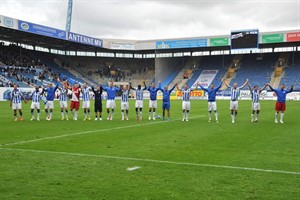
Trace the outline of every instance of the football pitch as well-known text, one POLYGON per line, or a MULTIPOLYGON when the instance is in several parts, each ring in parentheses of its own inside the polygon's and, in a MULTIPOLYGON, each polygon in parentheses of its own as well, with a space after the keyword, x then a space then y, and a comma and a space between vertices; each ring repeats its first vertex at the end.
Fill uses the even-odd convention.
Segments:
MULTIPOLYGON (((106 121, 107 113, 103 113, 103 121, 94 121, 94 112, 91 121, 83 121, 83 110, 79 109, 79 121, 61 121, 57 101, 55 105, 54 117, 53 121, 45 121, 45 114, 42 109, 41 121, 30 121, 30 102, 23 105, 24 121, 14 122, 11 109, 8 102, 0 102, 0 199, 185 199, 266 199, 270 200, 283 199, 300 199, 300 101, 287 101, 287 110, 284 117, 284 124, 274 124, 274 109, 275 101, 262 101, 259 122, 255 123, 250 123, 251 101, 240 101, 236 123, 232 125, 229 109, 229 101, 225 100, 218 101, 219 123, 212 122, 208 124, 207 101, 191 101, 192 107, 189 122, 181 122, 181 101, 175 99, 171 103, 171 121, 163 121, 159 119, 152 121, 148 121, 148 101, 144 102, 143 120, 139 122, 135 120, 134 100, 130 100, 130 121, 121 121, 120 102, 118 101, 113 121, 106 121)), ((158 110, 157 114, 161 115, 161 101, 158 101, 158 110)))

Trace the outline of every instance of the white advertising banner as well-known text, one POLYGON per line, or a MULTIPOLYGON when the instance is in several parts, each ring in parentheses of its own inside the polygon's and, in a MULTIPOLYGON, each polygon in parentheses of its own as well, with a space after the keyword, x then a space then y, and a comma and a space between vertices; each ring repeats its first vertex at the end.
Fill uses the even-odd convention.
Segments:
MULTIPOLYGON (((240 94, 239 98, 242 99, 251 99, 251 94, 250 90, 240 90, 240 94)), ((263 90, 260 94, 260 99, 262 100, 266 98, 267 94, 267 90, 263 90)))
POLYGON ((16 29, 17 31, 18 27, 18 21, 19 20, 8 17, 0 15, 0 26, 9 28, 14 29, 16 29))
POLYGON ((134 50, 134 43, 128 42, 117 42, 113 41, 115 42, 111 42, 110 48, 112 49, 123 50, 134 50))
POLYGON ((218 70, 203 70, 196 81, 195 82, 192 86, 192 88, 195 88, 197 83, 198 81, 202 87, 208 87, 212 82, 216 76, 218 72, 218 70))
MULTIPOLYGON (((11 93, 13 89, 13 87, 0 87, 0 101, 5 101, 10 100, 11 96, 11 93)), ((24 95, 27 100, 29 95, 34 89, 35 88, 33 88, 18 88, 24 95)))

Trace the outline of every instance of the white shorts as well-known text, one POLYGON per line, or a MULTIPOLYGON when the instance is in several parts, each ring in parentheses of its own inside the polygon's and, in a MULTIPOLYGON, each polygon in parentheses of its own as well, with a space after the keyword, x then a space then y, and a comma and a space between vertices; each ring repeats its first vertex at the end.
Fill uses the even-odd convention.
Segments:
POLYGON ((121 110, 128 110, 129 108, 129 102, 121 102, 121 110))
POLYGON ((149 108, 157 108, 157 100, 151 101, 153 100, 149 100, 149 108))
POLYGON ((230 101, 230 110, 238 110, 238 101, 230 101))
POLYGON ((216 102, 208 102, 208 111, 213 111, 211 110, 216 111, 217 110, 217 106, 216 102))
POLYGON ((12 109, 15 110, 23 109, 22 108, 22 104, 20 103, 13 103, 12 105, 12 109))
POLYGON ((107 100, 106 103, 106 107, 107 109, 112 108, 110 109, 115 109, 116 105, 114 100, 107 100))
POLYGON ((60 101, 60 108, 67 108, 68 106, 67 105, 67 101, 60 101))
POLYGON ((31 109, 40 109, 40 103, 38 102, 32 102, 31 105, 31 109))
POLYGON ((259 110, 260 110, 260 103, 258 102, 256 103, 252 103, 252 110, 256 111, 259 110))
POLYGON ((90 101, 83 101, 82 103, 82 107, 83 109, 87 109, 90 108, 90 101))
POLYGON ((191 105, 190 107, 190 101, 182 101, 182 110, 190 110, 191 105))
POLYGON ((143 108, 143 100, 136 100, 135 104, 135 108, 143 108))
POLYGON ((45 105, 45 109, 54 109, 54 102, 52 101, 47 101, 45 105))

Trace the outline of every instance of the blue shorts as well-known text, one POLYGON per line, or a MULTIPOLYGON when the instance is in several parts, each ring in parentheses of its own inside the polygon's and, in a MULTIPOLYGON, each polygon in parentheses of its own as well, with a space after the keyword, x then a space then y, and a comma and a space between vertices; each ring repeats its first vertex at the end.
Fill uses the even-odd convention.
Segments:
POLYGON ((163 102, 162 107, 163 111, 165 109, 170 110, 170 102, 163 102))

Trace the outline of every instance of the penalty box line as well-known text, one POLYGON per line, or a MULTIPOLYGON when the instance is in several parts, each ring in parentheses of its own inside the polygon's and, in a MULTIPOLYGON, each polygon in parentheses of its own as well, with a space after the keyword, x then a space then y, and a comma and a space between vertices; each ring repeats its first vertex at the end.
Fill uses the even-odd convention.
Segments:
MULTIPOLYGON (((163 121, 159 121, 147 123, 142 124, 130 125, 126 126, 122 126, 111 128, 96 130, 87 131, 61 135, 48 137, 40 138, 39 139, 27 140, 16 142, 4 144, 0 144, 0 147, 16 145, 21 144, 32 143, 47 140, 57 139, 67 137, 81 135, 92 133, 105 132, 109 131, 122 129, 131 128, 142 126, 157 124, 162 123, 166 123, 169 121, 167 120, 163 121)), ((206 116, 204 115, 198 115, 200 116, 190 117, 190 119, 196 118, 200 118, 206 116)), ((176 121, 181 120, 181 118, 179 119, 180 118, 172 120, 170 121, 176 121)))
POLYGON ((72 156, 83 157, 107 159, 124 160, 135 161, 152 163, 167 164, 173 165, 190 166, 200 167, 215 168, 233 170, 252 171, 270 173, 285 174, 300 175, 300 172, 291 171, 279 170, 266 169, 256 168, 247 167, 231 166, 222 165, 210 164, 204 164, 196 163, 182 162, 170 161, 158 160, 150 159, 134 158, 130 157, 112 156, 104 155, 86 154, 80 153, 62 152, 50 151, 42 150, 22 149, 8 148, 4 148, 0 147, 0 150, 7 151, 19 151, 23 152, 49 154, 68 156, 72 156))

